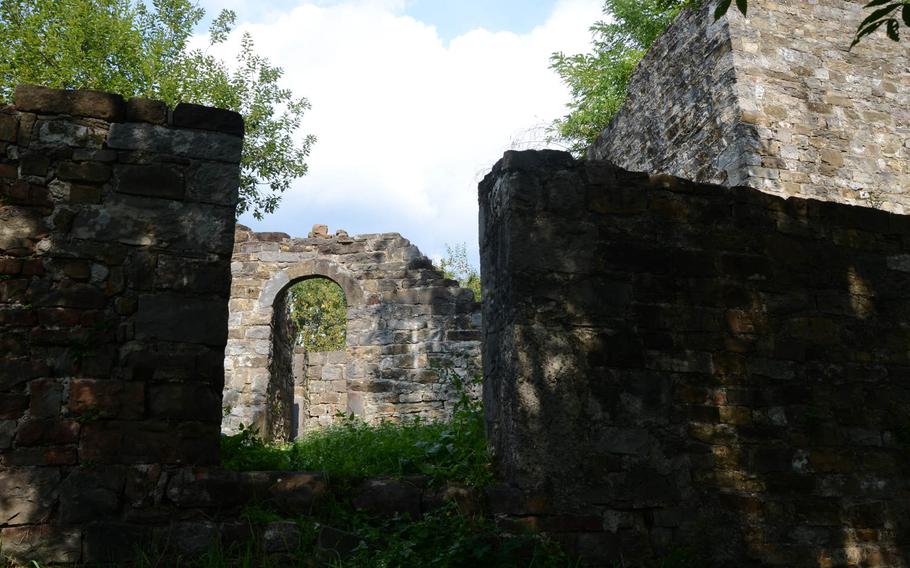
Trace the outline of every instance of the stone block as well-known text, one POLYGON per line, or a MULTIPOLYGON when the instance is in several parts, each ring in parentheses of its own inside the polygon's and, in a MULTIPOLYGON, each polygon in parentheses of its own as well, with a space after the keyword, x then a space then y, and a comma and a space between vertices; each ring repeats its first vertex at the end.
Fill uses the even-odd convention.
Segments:
POLYGON ((175 127, 207 130, 211 130, 241 137, 244 135, 244 121, 240 114, 233 111, 180 102, 171 113, 171 124, 175 127))
POLYGON ((291 552, 297 550, 299 546, 302 534, 300 529, 296 523, 292 521, 278 521, 267 524, 262 535, 262 544, 264 552, 272 554, 277 553, 291 552))
POLYGON ((125 101, 121 96, 105 92, 86 90, 62 90, 23 84, 16 87, 14 94, 14 101, 16 108, 20 111, 34 112, 40 114, 70 114, 76 116, 96 118, 112 122, 121 120, 125 112, 125 101))
POLYGON ((235 207, 239 198, 240 173, 239 168, 232 164, 228 164, 204 162, 199 162, 190 169, 187 175, 187 186, 186 195, 187 199, 203 203, 212 203, 229 207, 235 207))
POLYGON ((156 125, 141 123, 112 124, 108 140, 108 146, 115 149, 151 152, 232 163, 239 163, 242 147, 242 138, 225 133, 184 130, 178 130, 156 125))
POLYGON ((108 165, 97 162, 63 162, 57 165, 56 173, 58 178, 70 181, 96 183, 102 183, 107 181, 111 176, 111 169, 108 165))
POLYGON ((16 142, 18 127, 18 116, 0 112, 0 141, 7 142, 16 142))
POLYGON ((185 196, 186 191, 183 173, 180 168, 167 164, 150 164, 146 165, 120 165, 114 168, 114 190, 120 193, 165 199, 183 200, 185 196))
POLYGON ((322 474, 287 472, 282 474, 268 490, 269 499, 284 513, 295 516, 311 514, 315 505, 326 496, 328 488, 325 478, 322 474))
POLYGON ((0 502, 0 523, 7 526, 45 523, 49 518, 57 500, 60 474, 56 468, 33 467, 6 469, 0 477, 0 495, 4 495, 0 502))
POLYGON ((141 382, 128 382, 117 380, 71 379, 69 387, 68 398, 68 407, 70 412, 77 416, 85 416, 89 418, 114 418, 128 420, 134 420, 143 418, 145 414, 145 393, 146 385, 141 382))
POLYGON ((42 562, 58 564, 72 564, 80 561, 82 554, 82 530, 77 528, 65 528, 45 525, 21 527, 7 527, 0 530, 0 542, 2 542, 4 557, 25 564, 40 558, 42 562))
MULTIPOLYGON (((0 419, 7 420, 17 420, 23 415, 28 407, 29 401, 29 397, 24 394, 13 394, 5 393, 0 399, 0 419)), ((20 375, 17 379, 13 379, 7 382, 14 384, 17 382, 25 382, 29 379, 20 375)))
POLYGON ((222 414, 220 399, 220 393, 208 384, 191 383, 185 384, 173 383, 171 384, 153 384, 148 387, 148 410, 150 418, 159 420, 219 422, 222 414))
POLYGON ((125 485, 125 467, 79 467, 68 474, 60 484, 59 493, 60 502, 59 521, 65 525, 71 525, 115 519, 121 511, 123 493, 125 485))
POLYGON ((161 125, 165 125, 167 121, 168 107, 164 102, 150 99, 134 97, 129 99, 126 103, 126 122, 143 122, 161 125))
POLYGON ((414 519, 419 518, 421 511, 422 489, 416 484, 405 480, 385 479, 367 479, 354 489, 352 500, 352 504, 356 509, 378 517, 389 517, 395 515, 407 515, 414 519))
POLYGON ((136 338, 142 340, 150 340, 173 341, 218 346, 224 344, 227 339, 227 308, 222 300, 183 296, 169 293, 145 294, 140 296, 136 320, 136 338), (182 322, 178 327, 172 322, 182 322))
POLYGON ((78 422, 71 420, 43 419, 21 421, 17 430, 16 439, 17 445, 26 447, 39 445, 46 446, 68 445, 78 442, 80 427, 78 422))
POLYGON ((60 380, 52 379, 43 379, 30 382, 28 386, 29 394, 29 404, 28 411, 30 417, 37 418, 52 418, 60 415, 61 406, 63 399, 63 385, 60 380))
POLYGON ((152 527, 113 521, 99 521, 87 524, 83 530, 82 546, 83 550, 82 562, 96 564, 114 563, 120 565, 128 564, 135 561, 137 550, 148 550, 156 541, 152 527))

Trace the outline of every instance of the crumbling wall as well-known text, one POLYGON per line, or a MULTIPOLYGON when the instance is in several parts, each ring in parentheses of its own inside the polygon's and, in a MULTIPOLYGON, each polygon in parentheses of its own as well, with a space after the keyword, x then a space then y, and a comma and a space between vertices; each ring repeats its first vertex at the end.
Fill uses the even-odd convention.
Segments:
POLYGON ((64 91, 22 86, 15 90, 15 106, 0 108, 0 538, 3 554, 45 561, 104 561, 112 548, 136 546, 144 524, 168 525, 174 519, 164 488, 177 493, 188 465, 216 464, 218 457, 224 346, 227 338, 227 310, 243 123, 237 114, 185 104, 171 111, 162 103, 87 91, 64 91))
POLYGON ((283 233, 255 233, 244 227, 239 227, 232 263, 233 283, 230 306, 230 328, 225 360, 224 431, 235 432, 241 424, 257 426, 263 433, 272 433, 271 420, 298 416, 291 432, 300 432, 332 422, 338 412, 354 414, 369 422, 406 417, 441 418, 449 414, 456 395, 439 367, 448 367, 462 376, 473 376, 480 368, 480 308, 472 292, 443 277, 420 251, 397 233, 348 236, 343 230, 334 235, 319 231, 306 238, 292 238, 283 233), (311 354, 309 365, 298 359, 292 367, 311 374, 293 376, 294 400, 280 407, 277 414, 268 406, 270 383, 288 384, 289 377, 273 373, 276 357, 284 357, 293 347, 291 340, 275 331, 275 314, 287 308, 281 303, 289 287, 300 280, 320 276, 336 281, 345 293, 348 317, 345 352, 329 354, 311 354), (327 365, 316 367, 324 359, 327 365))
POLYGON ((715 2, 704 2, 699 10, 687 10, 654 45, 632 78, 627 102, 590 150, 591 158, 609 160, 629 170, 672 174, 696 181, 749 186, 771 193, 870 206, 904 214, 910 206, 910 76, 904 43, 893 43, 880 31, 849 50, 858 23, 869 13, 859 1, 752 0, 745 19, 734 9, 717 23, 712 18, 715 2))
POLYGON ((601 161, 578 162, 561 152, 508 152, 480 185, 481 255, 484 292, 484 404, 498 474, 522 492, 505 508, 523 524, 547 530, 594 565, 641 562, 686 548, 702 554, 705 566, 906 566, 910 527, 910 410, 910 218, 870 209, 796 198, 784 199, 746 188, 726 188, 628 172, 601 161))

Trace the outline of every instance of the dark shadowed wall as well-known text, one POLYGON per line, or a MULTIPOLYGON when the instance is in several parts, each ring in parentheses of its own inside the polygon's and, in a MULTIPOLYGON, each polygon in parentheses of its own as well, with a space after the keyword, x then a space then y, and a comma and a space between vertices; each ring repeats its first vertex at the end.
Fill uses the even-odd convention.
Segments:
POLYGON ((187 465, 217 464, 230 277, 243 124, 238 114, 184 104, 171 111, 162 103, 87 91, 63 91, 23 86, 16 89, 15 106, 0 109, 0 529, 3 554, 52 562, 106 559, 104 549, 136 546, 137 524, 167 524, 178 517, 166 511, 165 488, 180 492, 174 481, 187 465))
POLYGON ((595 565, 641 561, 690 547, 705 555, 704 566, 906 566, 910 533, 910 218, 865 208, 793 198, 783 199, 746 188, 731 189, 627 172, 602 161, 578 162, 563 152, 508 152, 480 186, 482 271, 484 282, 484 401, 499 474, 523 492, 525 501, 512 510, 526 524, 544 528, 595 565))

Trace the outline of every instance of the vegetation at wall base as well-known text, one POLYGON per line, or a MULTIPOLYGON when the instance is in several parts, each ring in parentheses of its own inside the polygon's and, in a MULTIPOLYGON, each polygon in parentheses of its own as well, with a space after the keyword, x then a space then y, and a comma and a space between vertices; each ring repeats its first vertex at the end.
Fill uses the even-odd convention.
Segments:
POLYGON ((244 428, 236 435, 222 437, 222 465, 229 469, 244 471, 278 470, 283 471, 321 471, 332 481, 351 481, 367 477, 386 476, 426 475, 438 481, 459 481, 475 486, 484 486, 492 481, 491 459, 485 434, 483 414, 480 402, 474 399, 469 392, 474 382, 463 383, 452 373, 450 377, 458 394, 451 419, 440 421, 427 421, 419 418, 371 425, 352 415, 339 415, 336 424, 308 433, 293 443, 271 444, 262 441, 255 429, 244 428))

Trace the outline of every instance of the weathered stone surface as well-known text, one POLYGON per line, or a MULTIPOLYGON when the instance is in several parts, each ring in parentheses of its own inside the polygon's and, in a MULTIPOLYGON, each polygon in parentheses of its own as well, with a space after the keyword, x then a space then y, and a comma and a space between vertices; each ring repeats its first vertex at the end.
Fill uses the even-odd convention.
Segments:
POLYGON ((239 162, 242 146, 242 138, 225 133, 181 130, 174 130, 161 126, 142 123, 120 123, 111 125, 110 134, 107 142, 110 148, 126 150, 142 150, 195 158, 234 163, 239 162))
MULTIPOLYGON (((234 232, 234 211, 239 163, 228 161, 240 151, 241 138, 218 133, 156 126, 149 132, 163 141, 134 140, 128 149, 108 144, 111 120, 122 120, 126 104, 118 97, 101 93, 21 87, 15 95, 24 107, 0 108, 0 150, 7 159, 0 167, 0 306, 0 535, 2 552, 25 562, 127 564, 155 532, 166 537, 179 511, 192 518, 222 510, 230 495, 244 495, 237 482, 219 493, 208 483, 211 499, 186 508, 185 492, 166 491, 186 466, 217 463, 230 258, 234 232), (197 200, 198 194, 187 196, 185 181, 201 174, 221 176, 214 199, 197 200), (174 156, 185 150, 194 158, 174 156)), ((188 526, 175 525, 173 542, 195 553, 208 548, 219 527, 195 521, 188 526)), ((165 124, 165 108, 133 100, 130 118, 165 124)))
POLYGON ((144 122, 161 125, 165 125, 167 121, 168 107, 164 102, 155 100, 134 97, 129 99, 126 103, 126 122, 144 122))
POLYGON ((57 165, 57 175, 60 179, 72 181, 83 182, 102 183, 108 180, 111 175, 110 167, 101 163, 95 162, 63 162, 57 165))
POLYGON ((116 418, 131 420, 139 419, 144 416, 145 408, 145 391, 146 385, 142 382, 126 382, 114 380, 72 379, 69 384, 68 397, 68 407, 70 412, 77 416, 116 418))
POLYGON ((269 497, 278 508, 289 515, 304 515, 311 514, 314 506, 327 494, 327 484, 323 474, 286 472, 280 476, 268 490, 269 497))
POLYGON ((140 295, 136 317, 136 339, 172 341, 212 345, 224 344, 227 338, 227 315, 224 301, 217 299, 197 299, 190 302, 186 296, 168 293, 140 295), (178 327, 172 322, 182 322, 178 327))
POLYGON ((0 495, 4 495, 0 502, 0 523, 4 526, 35 524, 46 522, 50 517, 57 495, 57 489, 60 479, 60 474, 56 469, 35 467, 33 468, 7 468, 0 471, 0 495))
POLYGON ((151 164, 149 165, 123 165, 115 168, 115 190, 121 193, 158 198, 182 200, 186 191, 183 175, 179 167, 165 164, 151 164))
POLYGON ((8 114, 0 112, 0 141, 9 142, 16 142, 16 137, 18 129, 18 120, 16 115, 8 114))
POLYGON ((22 527, 7 527, 0 529, 0 540, 3 544, 3 556, 22 563, 31 562, 38 558, 44 562, 65 564, 78 562, 82 554, 82 531, 78 529, 54 527, 45 525, 22 527))
POLYGON ((413 519, 419 518, 421 511, 421 501, 422 491, 419 485, 407 480, 387 479, 368 479, 355 488, 352 499, 352 503, 355 508, 371 515, 378 516, 408 515, 413 519))
POLYGON ((906 125, 910 117, 910 76, 905 69, 905 48, 876 33, 849 50, 849 44, 864 14, 860 4, 842 0, 821 0, 810 5, 796 0, 775 1, 761 0, 750 3, 748 20, 734 10, 716 23, 710 14, 715 3, 705 2, 700 9, 686 11, 654 45, 631 79, 628 101, 590 150, 591 157, 608 160, 633 171, 668 173, 697 181, 748 186, 771 193, 867 206, 903 213, 910 205, 905 189, 910 183, 906 125))
POLYGON ((301 530, 295 522, 289 521, 270 522, 265 528, 262 535, 262 545, 265 552, 270 553, 277 553, 294 551, 299 547, 299 543, 301 539, 301 530))
POLYGON ((241 137, 244 135, 244 122, 240 114, 228 110, 212 108, 194 104, 182 103, 176 106, 172 112, 171 117, 172 126, 180 128, 190 128, 216 131, 241 137))
POLYGON ((16 108, 21 111, 34 112, 45 114, 69 114, 77 116, 96 118, 113 122, 121 119, 125 109, 125 103, 122 97, 114 94, 97 91, 81 90, 76 91, 54 89, 32 85, 18 85, 14 93, 14 100, 16 108))
POLYGON ((60 485, 60 512, 59 521, 65 525, 69 525, 113 519, 119 514, 122 504, 122 496, 125 483, 125 472, 123 468, 95 468, 87 467, 77 469, 68 475, 60 485))
POLYGON ((268 437, 291 437, 335 422, 339 413, 352 413, 370 422, 419 416, 430 420, 450 415, 456 395, 451 374, 470 380, 479 370, 480 312, 472 292, 446 280, 409 241, 396 234, 348 236, 342 230, 331 236, 326 225, 315 225, 308 239, 294 239, 283 233, 253 233, 244 227, 237 230, 233 264, 224 399, 227 411, 223 426, 225 432, 236 432, 240 424, 255 424, 268 437), (342 288, 348 308, 347 349, 329 353, 306 353, 303 349, 292 350, 291 331, 281 305, 291 284, 318 275, 332 280, 342 288))
MULTIPOLYGON (((908 360, 904 329, 909 299, 902 260, 909 248, 910 218, 858 207, 773 196, 746 188, 731 189, 627 172, 606 162, 574 162, 568 155, 546 152, 507 153, 480 186, 482 272, 484 280, 484 403, 498 477, 511 484, 486 491, 490 510, 509 515, 516 524, 555 534, 570 534, 569 549, 595 565, 608 565, 622 558, 653 559, 697 538, 708 565, 816 566, 819 558, 845 558, 851 548, 838 535, 868 527, 908 527, 908 461, 896 458, 903 449, 882 447, 898 410, 910 403, 904 382, 908 360), (854 512, 858 507, 876 511, 873 518, 854 512)), ((904 555, 897 541, 879 532, 864 543, 869 551, 895 559, 904 555)))

